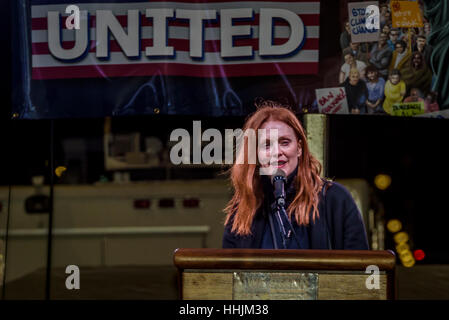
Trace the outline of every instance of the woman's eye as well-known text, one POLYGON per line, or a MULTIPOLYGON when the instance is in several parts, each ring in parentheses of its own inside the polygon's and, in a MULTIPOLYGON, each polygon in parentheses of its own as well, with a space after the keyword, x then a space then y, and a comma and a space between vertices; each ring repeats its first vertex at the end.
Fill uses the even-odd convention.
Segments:
POLYGON ((289 141, 287 140, 283 140, 285 141, 281 141, 281 145, 283 146, 287 146, 289 143, 289 141))

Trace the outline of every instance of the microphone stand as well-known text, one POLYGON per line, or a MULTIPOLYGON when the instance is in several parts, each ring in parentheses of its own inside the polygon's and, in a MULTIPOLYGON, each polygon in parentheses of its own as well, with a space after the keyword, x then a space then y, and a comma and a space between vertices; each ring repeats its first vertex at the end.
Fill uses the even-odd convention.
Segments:
POLYGON ((299 248, 301 248, 300 244, 290 220, 285 210, 285 200, 286 196, 285 189, 286 179, 286 175, 284 171, 279 168, 272 176, 271 181, 274 187, 274 196, 275 200, 271 207, 272 212, 277 219, 279 227, 279 230, 282 241, 283 248, 287 250, 287 240, 290 239, 292 232, 294 235, 295 240, 297 243, 299 248), (286 227, 284 224, 282 217, 284 217, 288 223, 289 230, 288 233, 286 227))
POLYGON ((293 233, 293 236, 299 248, 301 247, 295 231, 289 218, 285 209, 285 199, 282 197, 280 197, 273 203, 272 208, 274 214, 277 219, 279 225, 283 248, 287 250, 287 239, 291 238, 291 233, 293 233), (282 220, 281 215, 285 217, 286 221, 288 222, 288 226, 290 230, 287 234, 284 224, 282 220))

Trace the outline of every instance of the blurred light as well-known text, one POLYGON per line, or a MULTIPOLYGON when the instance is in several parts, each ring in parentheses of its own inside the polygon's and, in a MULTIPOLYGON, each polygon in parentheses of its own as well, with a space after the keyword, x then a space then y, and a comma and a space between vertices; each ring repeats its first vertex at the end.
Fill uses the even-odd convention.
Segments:
POLYGON ((197 198, 188 198, 183 200, 183 206, 187 208, 198 208, 199 206, 200 200, 197 198))
POLYGON ((408 267, 409 268, 414 266, 416 261, 415 260, 413 256, 410 251, 408 251, 401 255, 400 256, 401 261, 404 267, 408 267))
POLYGON ((400 221, 397 219, 390 219, 387 224, 387 228, 390 232, 395 233, 401 230, 402 229, 402 225, 400 221))
POLYGON ((402 243, 398 243, 396 246, 396 250, 399 255, 404 255, 402 254, 410 253, 410 248, 408 244, 403 242, 402 243))
POLYGON ((393 237, 396 244, 395 249, 399 256, 401 262, 403 266, 409 268, 414 266, 416 262, 414 255, 410 250, 410 246, 407 242, 409 241, 409 236, 407 232, 401 231, 402 227, 402 223, 397 219, 390 219, 387 224, 387 229, 395 235, 393 237))
POLYGON ((420 261, 424 259, 425 258, 425 254, 423 250, 419 249, 418 249, 414 251, 414 256, 417 261, 420 261))
POLYGON ((164 198, 159 200, 159 207, 162 208, 173 208, 175 207, 174 203, 174 199, 172 198, 164 198))
POLYGON ((406 243, 409 239, 409 235, 405 232, 400 232, 394 235, 394 239, 397 244, 406 243))
POLYGON ((61 177, 62 175, 67 169, 65 166, 59 166, 55 169, 55 173, 57 177, 61 177))
POLYGON ((137 209, 149 209, 151 205, 151 201, 148 199, 138 199, 134 200, 134 208, 137 209))
POLYGON ((385 174, 379 174, 375 177, 374 182, 376 187, 381 190, 386 190, 391 184, 392 180, 390 176, 385 174))

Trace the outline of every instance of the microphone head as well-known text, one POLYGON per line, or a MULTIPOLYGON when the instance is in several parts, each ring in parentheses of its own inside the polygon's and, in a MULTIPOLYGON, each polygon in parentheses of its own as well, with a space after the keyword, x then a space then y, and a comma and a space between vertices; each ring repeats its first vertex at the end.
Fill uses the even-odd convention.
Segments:
POLYGON ((286 174, 283 170, 278 168, 275 172, 271 177, 271 182, 273 185, 275 181, 280 180, 285 180, 286 178, 286 174))

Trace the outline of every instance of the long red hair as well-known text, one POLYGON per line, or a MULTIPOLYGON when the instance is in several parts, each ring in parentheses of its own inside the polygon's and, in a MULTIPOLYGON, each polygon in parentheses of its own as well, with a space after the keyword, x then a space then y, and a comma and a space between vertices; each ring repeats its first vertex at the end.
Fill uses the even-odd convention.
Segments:
MULTIPOLYGON (((291 219, 293 214, 296 220, 299 225, 308 225, 310 221, 310 212, 312 212, 313 221, 319 217, 318 207, 320 191, 324 182, 320 178, 322 167, 318 160, 310 154, 303 127, 293 112, 288 109, 279 103, 271 101, 264 101, 259 107, 257 111, 250 116, 245 123, 243 130, 252 129, 256 131, 266 122, 271 120, 276 121, 282 121, 291 127, 294 131, 302 149, 302 153, 299 159, 297 175, 295 179, 296 190, 296 194, 287 211, 291 219)), ((242 236, 251 234, 251 225, 257 211, 262 205, 264 198, 260 176, 257 170, 260 164, 252 164, 245 160, 243 164, 235 163, 230 170, 230 178, 234 193, 233 197, 228 203, 224 210, 226 214, 225 226, 232 221, 232 232, 242 236)), ((239 151, 245 153, 246 145, 239 151)))

